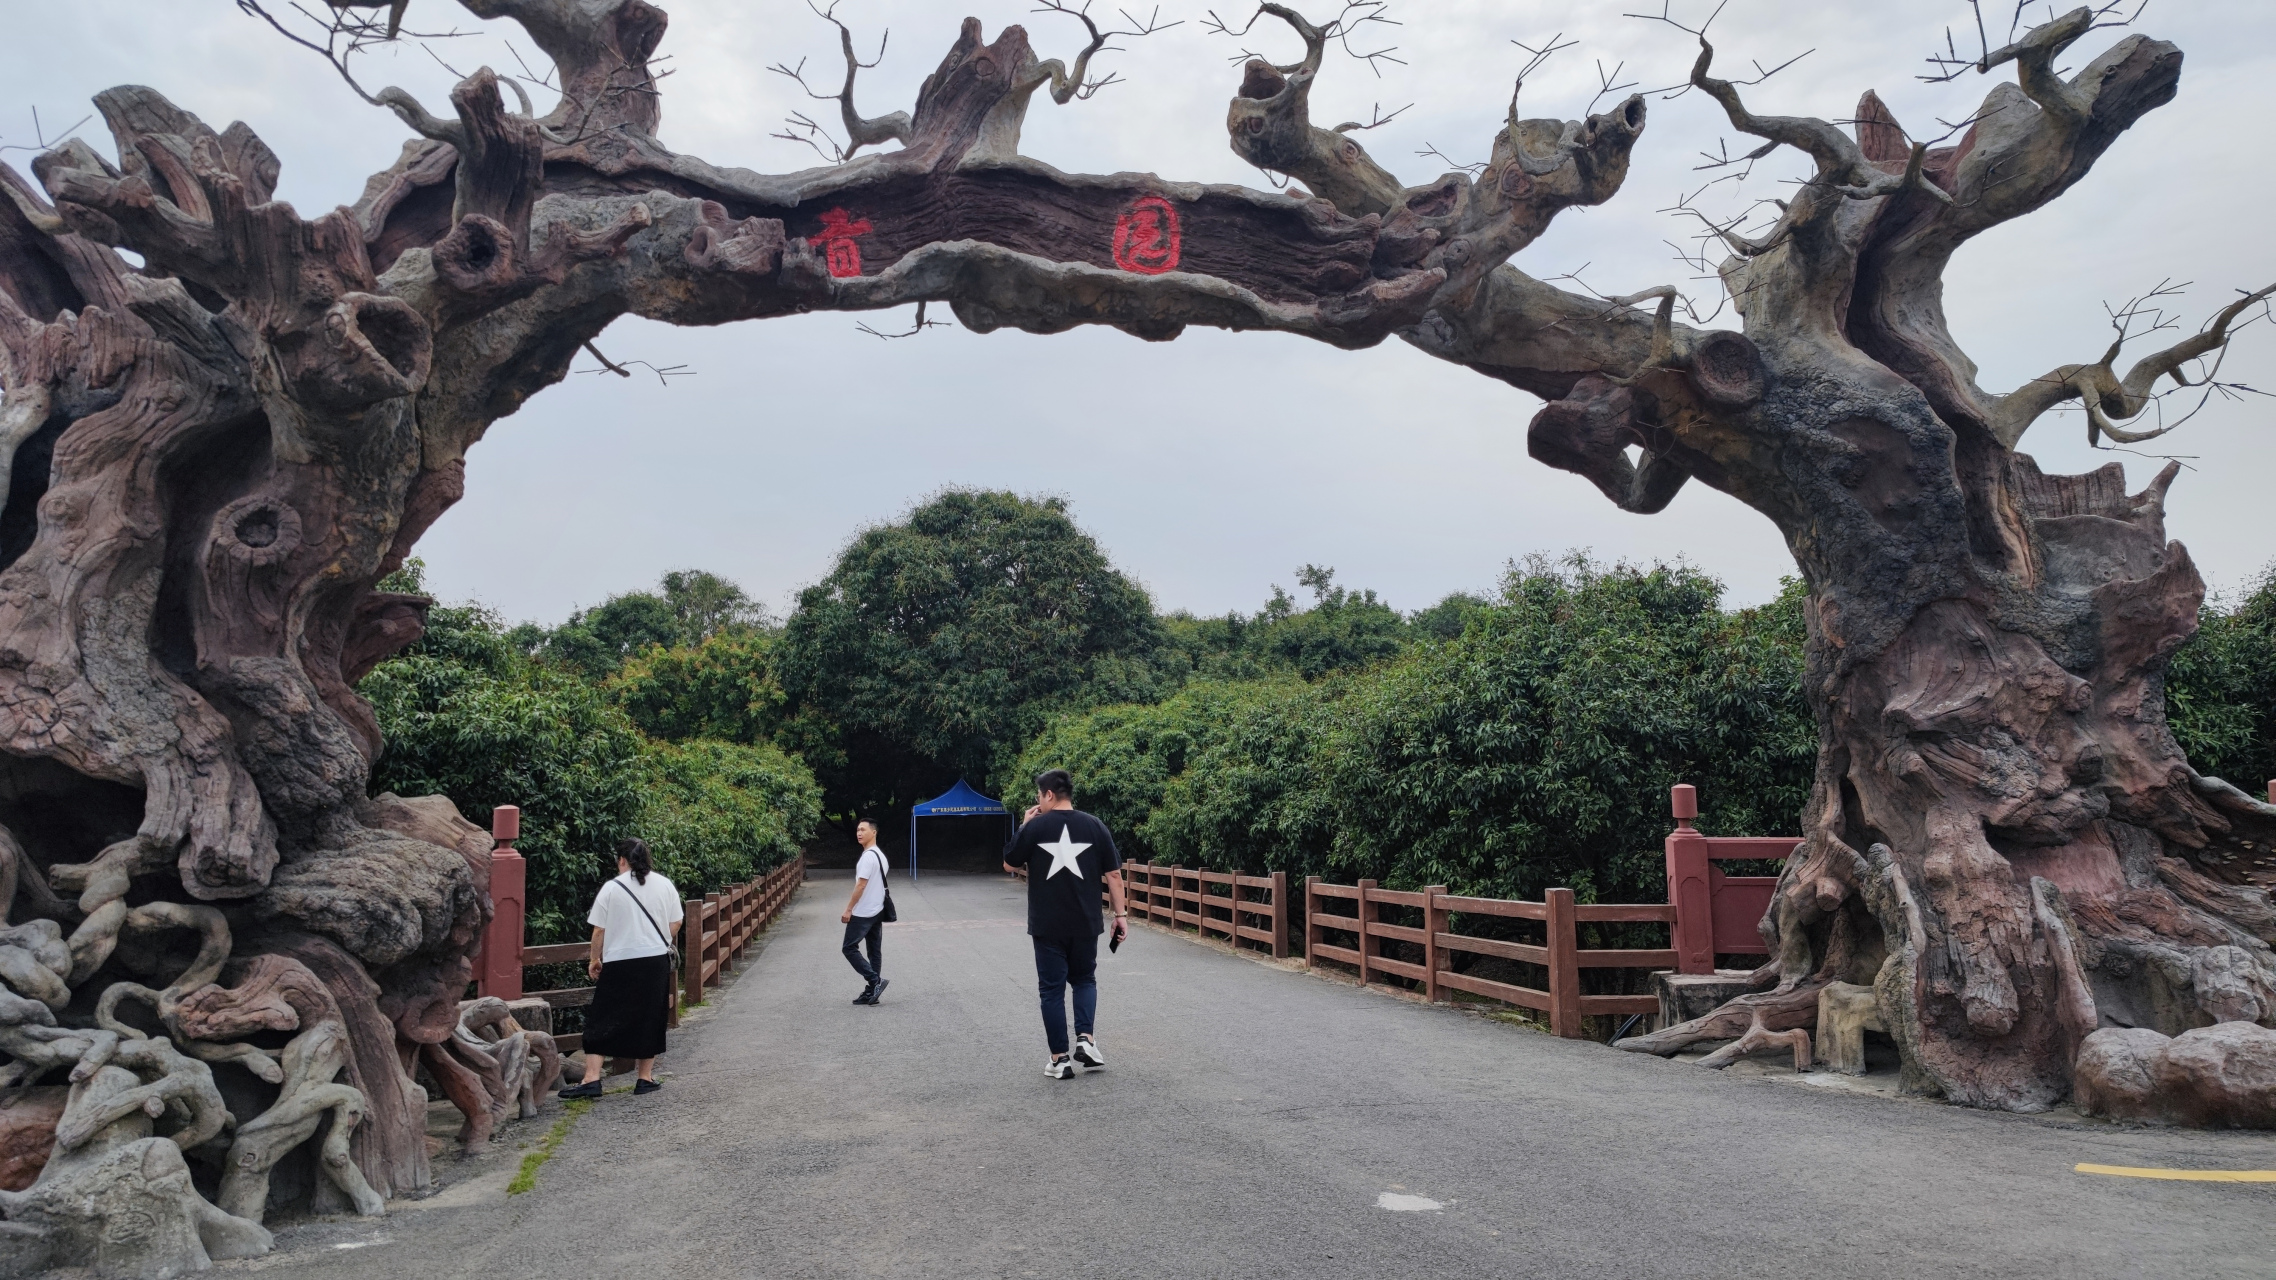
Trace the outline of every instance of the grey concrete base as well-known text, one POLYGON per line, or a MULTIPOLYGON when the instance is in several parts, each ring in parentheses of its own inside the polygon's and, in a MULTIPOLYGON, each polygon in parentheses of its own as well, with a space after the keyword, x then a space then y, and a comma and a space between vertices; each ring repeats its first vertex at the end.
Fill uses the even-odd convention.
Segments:
POLYGON ((1659 1027, 1664 1029, 1705 1015, 1729 1000, 1748 991, 1746 980, 1749 970, 1717 970, 1712 973, 1691 975, 1659 972, 1653 974, 1653 987, 1660 1003, 1659 1027))
POLYGON ((540 998, 526 998, 508 1002, 509 1012, 519 1026, 526 1030, 538 1031, 549 1035, 553 1033, 553 1010, 548 1002, 540 998))

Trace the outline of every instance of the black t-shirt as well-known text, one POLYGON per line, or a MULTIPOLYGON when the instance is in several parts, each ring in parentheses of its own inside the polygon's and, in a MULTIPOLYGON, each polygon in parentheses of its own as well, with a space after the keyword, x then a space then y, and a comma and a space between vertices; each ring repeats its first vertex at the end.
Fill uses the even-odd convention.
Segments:
POLYGON ((1107 827, 1098 818, 1078 810, 1052 810, 1041 813, 1021 827, 1007 846, 1003 862, 1028 871, 1028 933, 1036 937, 1060 939, 1099 935, 1105 929, 1102 908, 1103 877, 1123 864, 1107 827))

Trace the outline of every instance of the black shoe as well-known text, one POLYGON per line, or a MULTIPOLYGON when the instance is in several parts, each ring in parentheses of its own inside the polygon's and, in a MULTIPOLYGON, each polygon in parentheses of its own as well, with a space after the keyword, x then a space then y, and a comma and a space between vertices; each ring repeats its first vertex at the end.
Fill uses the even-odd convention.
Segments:
POLYGON ((866 1003, 873 1006, 881 1003, 882 997, 890 981, 881 976, 876 985, 870 993, 866 1003))
POLYGON ((878 987, 874 984, 865 987, 862 993, 853 999, 851 1003, 855 1005, 867 1005, 875 1003, 878 987))
POLYGON ((603 1095, 602 1082, 596 1081, 589 1083, 582 1083, 562 1088, 558 1092, 557 1096, 567 1099, 582 1098, 597 1098, 603 1095))
POLYGON ((658 1091, 661 1087, 660 1082, 652 1080, 638 1080, 633 1091, 636 1096, 646 1095, 658 1091))

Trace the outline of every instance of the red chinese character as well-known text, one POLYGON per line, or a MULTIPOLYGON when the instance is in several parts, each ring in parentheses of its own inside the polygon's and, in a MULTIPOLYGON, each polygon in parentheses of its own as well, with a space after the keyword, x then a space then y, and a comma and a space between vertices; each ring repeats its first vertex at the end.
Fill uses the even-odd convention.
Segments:
POLYGON ((1113 240, 1113 259, 1117 268, 1139 274, 1153 275, 1173 271, 1179 264, 1182 241, 1176 207, 1160 196, 1139 197, 1117 220, 1113 240))
POLYGON ((856 237, 870 233, 874 226, 866 219, 854 220, 844 208, 833 208, 823 213, 821 232, 809 238, 809 244, 823 247, 827 266, 831 275, 838 278, 856 277, 862 274, 861 254, 856 237))

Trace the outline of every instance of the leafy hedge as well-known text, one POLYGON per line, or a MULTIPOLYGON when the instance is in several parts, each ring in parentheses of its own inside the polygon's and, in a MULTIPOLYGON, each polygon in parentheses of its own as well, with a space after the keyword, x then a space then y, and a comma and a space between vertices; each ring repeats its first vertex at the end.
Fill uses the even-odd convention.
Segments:
POLYGON ((659 868, 690 896, 746 880, 796 855, 819 821, 820 792, 804 763, 769 743, 651 742, 601 686, 569 668, 531 659, 488 610, 467 606, 433 609, 425 639, 372 671, 361 684, 387 740, 373 772, 372 791, 448 795, 468 819, 487 826, 494 805, 514 802, 524 810, 520 851, 529 859, 528 936, 535 943, 578 938, 591 897, 614 868, 613 844, 631 834, 649 840, 659 868))
MULTIPOLYGON (((1681 780, 1700 786, 1703 830, 1729 835, 1795 832, 1813 776, 1817 733, 1802 693, 1804 589, 1793 581, 1776 601, 1756 609, 1723 611, 1718 582, 1688 567, 1603 568, 1573 557, 1512 567, 1495 602, 1450 601, 1461 627, 1424 628, 1389 662, 1320 679, 1198 680, 1159 704, 1117 706, 1057 717, 1022 753, 1021 772, 1066 766, 1077 778, 1078 802, 1107 821, 1132 856, 1220 869, 1276 870, 1407 888, 1442 882, 1461 894, 1536 899, 1545 886, 1569 885, 1583 901, 1658 901, 1665 895, 1661 843, 1668 826, 1667 787, 1681 780)), ((2176 654, 2167 683, 2170 720, 2195 767, 2257 793, 2276 772, 2276 573, 2267 575, 2236 605, 2208 604, 2197 636, 2176 654)))
POLYGON ((2200 615, 2200 632, 2175 653, 2167 679, 2168 716, 2189 761, 2202 774, 2223 778, 2256 797, 2265 795, 2268 782, 2276 777, 2276 566, 2270 567, 2232 607, 2216 599, 2200 615))
POLYGON ((1577 558, 1512 568, 1498 601, 1466 604, 1456 639, 1415 641, 1387 664, 1310 683, 1294 679, 1194 684, 1157 706, 1111 708, 1059 719, 1023 753, 1023 769, 1063 765, 1076 774, 1080 802, 1124 833, 1132 853, 1190 865, 1379 880, 1399 887, 1441 882, 1464 894, 1532 898, 1550 884, 1570 885, 1586 900, 1657 900, 1668 785, 1681 780, 1701 785, 1708 831, 1791 831, 1813 774, 1816 731, 1800 696, 1801 596, 1797 587, 1763 609, 1723 612, 1717 582, 1687 567, 1604 569, 1577 558))

